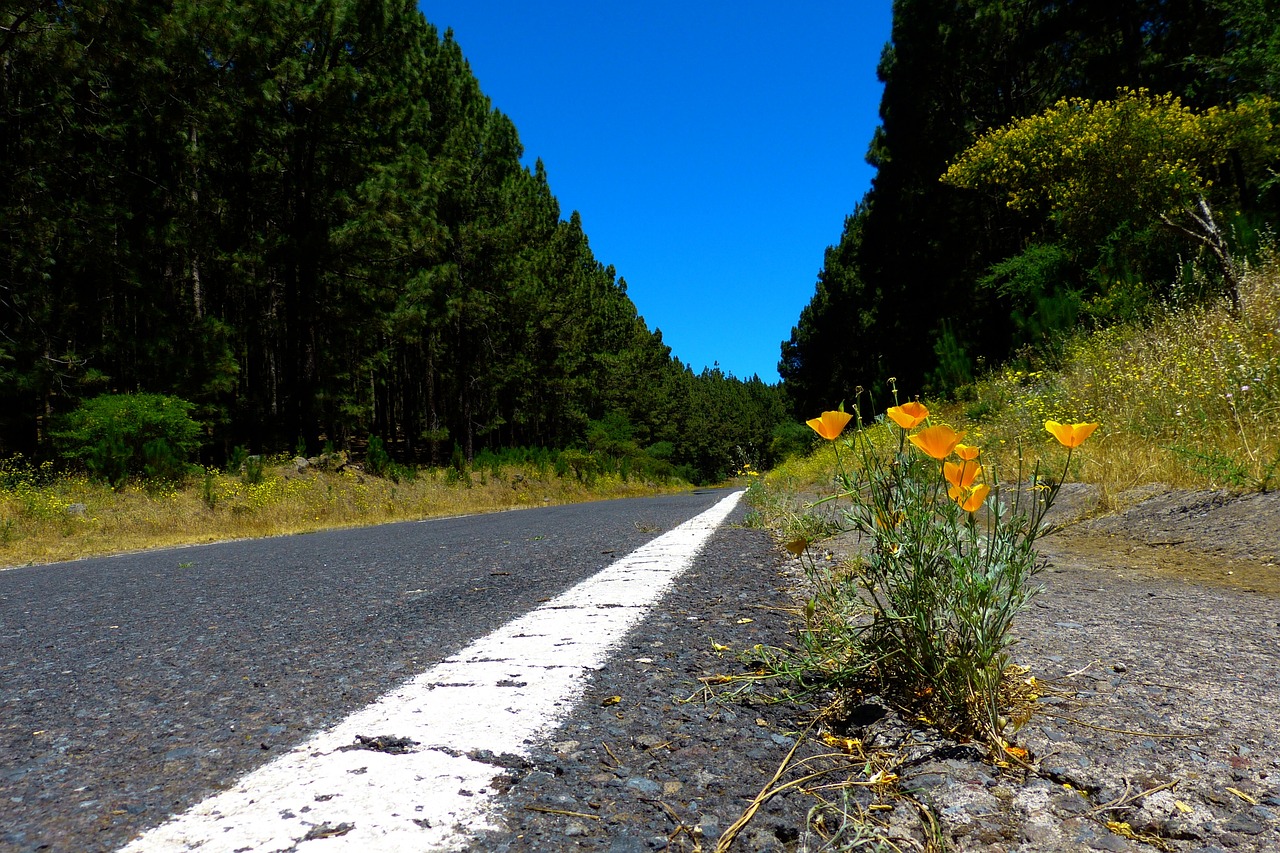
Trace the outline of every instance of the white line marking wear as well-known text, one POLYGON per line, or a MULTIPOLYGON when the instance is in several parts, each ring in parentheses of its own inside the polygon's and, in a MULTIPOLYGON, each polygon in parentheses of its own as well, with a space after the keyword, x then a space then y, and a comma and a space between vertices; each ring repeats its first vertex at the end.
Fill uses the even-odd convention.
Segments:
POLYGON ((742 492, 733 493, 709 509, 419 675, 325 731, 122 848, 120 853, 157 853, 198 849, 203 853, 288 850, 410 852, 463 849, 475 832, 493 829, 496 793, 489 784, 505 770, 467 756, 479 750, 528 756, 532 745, 552 734, 581 697, 591 673, 602 666, 625 635, 666 592, 740 500, 742 492), (390 754, 362 749, 339 750, 356 743, 358 737, 403 736, 419 743, 407 754, 390 754), (323 837, 326 823, 330 832, 349 824, 346 834, 323 837))

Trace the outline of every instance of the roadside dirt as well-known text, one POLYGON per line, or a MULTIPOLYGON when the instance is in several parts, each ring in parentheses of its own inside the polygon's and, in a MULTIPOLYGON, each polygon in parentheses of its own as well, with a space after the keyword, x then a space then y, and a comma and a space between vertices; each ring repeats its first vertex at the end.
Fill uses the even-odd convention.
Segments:
POLYGON ((1041 551, 1056 564, 1088 566, 1096 570, 1145 575, 1280 597, 1280 492, 1235 495, 1225 491, 1173 491, 1155 484, 1116 496, 1119 510, 1103 514, 1103 497, 1096 487, 1067 483, 1060 494, 1051 520, 1062 528, 1041 541, 1041 551))
MULTIPOLYGON (((1067 485, 1050 519, 1058 528, 1038 543, 1046 564, 1037 579, 1044 587, 1017 624, 1013 659, 1038 680, 1041 694, 1030 720, 1009 738, 1029 751, 1030 770, 996 771, 978 757, 922 743, 900 772, 902 787, 937 818, 936 834, 902 816, 889 823, 902 849, 944 849, 982 853, 1064 853, 1077 850, 1254 851, 1280 851, 1280 494, 1173 491, 1156 485, 1106 501, 1096 487, 1067 485)), ((872 740, 902 723, 891 718, 859 735, 872 740)))

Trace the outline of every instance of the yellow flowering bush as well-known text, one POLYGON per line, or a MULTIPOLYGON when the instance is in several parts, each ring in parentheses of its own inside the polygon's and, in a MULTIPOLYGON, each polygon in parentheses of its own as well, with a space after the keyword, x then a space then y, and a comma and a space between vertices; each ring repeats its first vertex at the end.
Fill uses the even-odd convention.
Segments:
POLYGON ((239 478, 218 478, 213 484, 213 502, 217 505, 225 504, 234 511, 251 512, 282 503, 301 495, 309 489, 308 483, 300 480, 289 480, 281 476, 272 474, 264 477, 256 482, 247 482, 239 478))
POLYGON ((1052 209, 1098 216, 1100 202, 1126 210, 1145 209, 1163 213, 1182 209, 1212 188, 1214 167, 1226 161, 1233 151, 1261 164, 1274 158, 1279 143, 1271 116, 1275 105, 1265 97, 1228 109, 1213 107, 1198 113, 1171 94, 1155 95, 1144 89, 1121 89, 1114 100, 1062 99, 1048 110, 987 132, 949 166, 942 178, 943 182, 967 188, 990 186, 1005 193, 1009 207, 1023 209, 1044 205, 1052 209))
POLYGON ((988 131, 953 161, 941 177, 941 182, 970 189, 989 188, 1004 196, 1008 207, 1020 210, 1035 209, 1053 213, 1064 232, 1096 241, 1123 222, 1157 221, 1215 256, 1236 309, 1239 305, 1237 262, 1211 207, 1215 177, 1225 165, 1258 180, 1269 180, 1280 152, 1280 133, 1274 121, 1278 104, 1264 96, 1227 108, 1213 107, 1198 113, 1171 94, 1155 95, 1146 90, 1121 88, 1113 100, 1063 99, 1043 112, 988 131))
POLYGON ((88 483, 82 475, 66 479, 57 490, 48 487, 54 476, 52 463, 46 462, 37 467, 31 466, 22 456, 17 456, 0 461, 0 504, 6 505, 7 513, 35 519, 50 519, 66 517, 71 506, 78 502, 72 495, 76 486, 84 486, 88 483))

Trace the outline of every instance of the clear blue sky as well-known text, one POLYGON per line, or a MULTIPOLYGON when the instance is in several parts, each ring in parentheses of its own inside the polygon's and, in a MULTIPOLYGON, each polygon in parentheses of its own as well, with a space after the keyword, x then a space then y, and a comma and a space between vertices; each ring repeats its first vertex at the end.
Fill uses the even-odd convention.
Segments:
POLYGON ((516 123, 529 166, 541 157, 564 218, 577 209, 597 260, 614 266, 651 329, 658 328, 676 356, 699 372, 714 363, 737 376, 775 382, 779 348, 813 294, 825 247, 838 241, 844 220, 869 187, 873 171, 863 159, 876 125, 881 88, 874 71, 890 32, 891 0, 684 0, 680 2, 512 2, 508 0, 422 0, 423 14, 442 31, 451 27, 483 90, 516 123))

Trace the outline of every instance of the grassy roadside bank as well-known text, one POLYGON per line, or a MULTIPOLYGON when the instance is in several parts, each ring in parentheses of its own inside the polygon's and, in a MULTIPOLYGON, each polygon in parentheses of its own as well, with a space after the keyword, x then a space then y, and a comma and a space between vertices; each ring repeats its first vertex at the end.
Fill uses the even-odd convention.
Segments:
POLYGON ((662 483, 607 474, 584 479, 530 466, 508 465, 466 470, 426 469, 398 482, 343 465, 337 471, 309 465, 300 470, 290 459, 266 460, 251 477, 212 470, 181 485, 132 484, 118 491, 80 475, 53 476, 50 470, 9 465, 0 481, 0 569, 168 546, 310 532, 322 529, 673 492, 689 488, 683 482, 662 483))
MULTIPOLYGON (((925 401, 936 420, 965 433, 964 442, 983 446, 983 464, 998 471, 1001 480, 1012 480, 1020 462, 1026 470, 1062 471, 1067 451, 1043 430, 1045 420, 1101 423, 1086 453, 1075 456, 1067 478, 1100 487, 1105 510, 1120 508, 1126 491, 1155 482, 1171 488, 1267 491, 1280 487, 1280 288, 1280 261, 1271 258, 1244 274, 1238 313, 1226 301, 1170 311, 1143 322, 1117 326, 1046 344, 1054 358, 998 369, 961 388, 953 401, 925 401)), ((767 474, 754 496, 773 526, 792 524, 806 502, 832 493, 837 460, 833 442, 823 442, 811 456, 790 459, 767 474)), ((882 418, 891 401, 862 396, 863 418, 882 418)))

